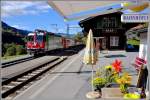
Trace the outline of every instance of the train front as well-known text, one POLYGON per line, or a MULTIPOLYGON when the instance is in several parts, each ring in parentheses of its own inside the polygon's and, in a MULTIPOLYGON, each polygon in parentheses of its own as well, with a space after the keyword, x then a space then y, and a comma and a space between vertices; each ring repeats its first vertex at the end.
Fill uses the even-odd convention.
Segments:
POLYGON ((45 42, 46 38, 45 40, 46 36, 45 37, 46 33, 44 32, 35 31, 34 33, 29 33, 27 37, 27 52, 30 54, 35 54, 33 55, 41 53, 45 53, 45 44, 46 40, 45 42))

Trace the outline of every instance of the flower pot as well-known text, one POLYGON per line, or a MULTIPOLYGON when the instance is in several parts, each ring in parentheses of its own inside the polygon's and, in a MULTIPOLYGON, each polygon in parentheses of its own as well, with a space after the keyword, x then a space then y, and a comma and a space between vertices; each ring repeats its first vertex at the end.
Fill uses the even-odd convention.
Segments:
POLYGON ((100 93, 101 93, 101 89, 105 86, 95 86, 95 91, 99 92, 100 93))
POLYGON ((122 98, 124 94, 121 92, 119 88, 102 88, 102 98, 122 98))
POLYGON ((128 86, 129 85, 123 84, 121 84, 120 87, 121 92, 125 94, 126 93, 128 93, 128 88, 127 90, 128 86))

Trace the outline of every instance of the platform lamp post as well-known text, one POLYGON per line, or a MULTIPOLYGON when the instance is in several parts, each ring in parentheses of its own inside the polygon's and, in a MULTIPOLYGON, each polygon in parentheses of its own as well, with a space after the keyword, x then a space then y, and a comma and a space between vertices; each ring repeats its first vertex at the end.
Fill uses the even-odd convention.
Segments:
POLYGON ((67 36, 69 36, 69 24, 67 24, 67 36))

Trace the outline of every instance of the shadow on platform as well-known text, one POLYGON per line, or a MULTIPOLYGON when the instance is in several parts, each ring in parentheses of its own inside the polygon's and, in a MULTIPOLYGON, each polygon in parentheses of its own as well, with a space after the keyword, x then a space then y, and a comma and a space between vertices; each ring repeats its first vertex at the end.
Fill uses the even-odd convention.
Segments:
POLYGON ((110 58, 114 58, 121 57, 125 57, 127 56, 120 54, 116 54, 118 55, 108 55, 103 57, 110 58))
MULTIPOLYGON (((68 74, 72 73, 79 74, 88 73, 92 73, 92 71, 72 71, 68 72, 53 72, 49 74, 61 74, 59 73, 64 74, 68 74)), ((94 72, 96 72, 95 70, 94 72)))
POLYGON ((84 48, 84 45, 79 45, 75 46, 72 46, 68 48, 64 49, 60 48, 62 49, 58 49, 52 50, 47 52, 46 55, 53 56, 71 56, 78 53, 80 51, 84 48))

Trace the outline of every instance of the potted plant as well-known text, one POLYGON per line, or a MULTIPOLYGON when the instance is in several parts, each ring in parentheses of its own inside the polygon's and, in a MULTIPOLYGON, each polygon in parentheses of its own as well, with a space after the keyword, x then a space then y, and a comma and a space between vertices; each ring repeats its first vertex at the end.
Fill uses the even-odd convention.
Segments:
POLYGON ((128 93, 128 89, 127 91, 129 85, 131 84, 131 76, 127 73, 123 73, 123 75, 117 78, 116 81, 120 86, 120 89, 122 93, 128 93))
POLYGON ((97 77, 96 77, 92 80, 93 82, 93 86, 95 87, 95 91, 101 92, 101 88, 103 88, 106 84, 107 82, 105 78, 97 77))
POLYGON ((105 66, 105 75, 104 75, 106 79, 107 82, 106 87, 111 87, 112 84, 116 83, 115 80, 117 76, 118 78, 118 73, 114 70, 112 65, 107 65, 109 66, 105 66))
POLYGON ((127 100, 139 100, 140 98, 140 94, 134 93, 128 93, 124 95, 123 98, 127 100))
POLYGON ((93 81, 93 86, 94 86, 96 91, 99 91, 102 95, 102 97, 107 98, 122 98, 125 93, 128 93, 128 90, 127 89, 131 82, 131 76, 127 73, 123 73, 121 76, 122 68, 122 64, 121 66, 122 62, 121 61, 116 59, 112 64, 108 65, 109 66, 101 67, 99 70, 98 68, 95 74, 95 78, 91 81, 93 81))

